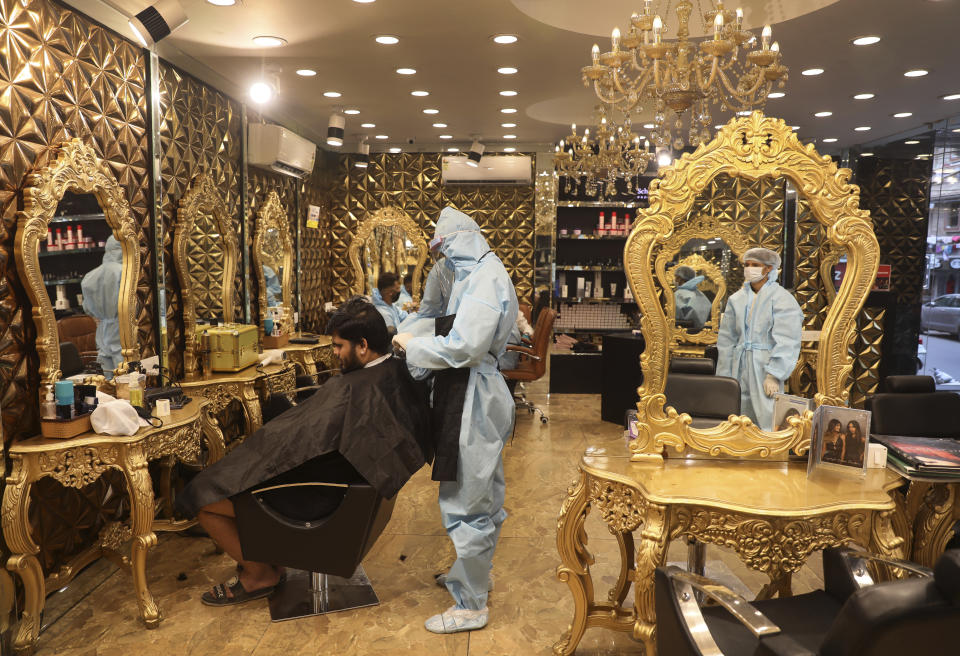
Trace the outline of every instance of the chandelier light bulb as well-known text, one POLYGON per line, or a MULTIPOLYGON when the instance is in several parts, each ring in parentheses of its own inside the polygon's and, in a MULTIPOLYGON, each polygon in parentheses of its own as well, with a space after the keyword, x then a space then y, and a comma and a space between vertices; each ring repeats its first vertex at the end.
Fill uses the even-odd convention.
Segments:
POLYGON ((766 50, 769 48, 769 44, 772 34, 772 30, 770 25, 765 25, 763 29, 761 34, 762 44, 763 49, 766 50))
POLYGON ((774 53, 775 52, 779 53, 780 49, 779 42, 776 41, 772 44, 771 49, 774 53))
POLYGON ((611 40, 612 48, 613 52, 618 52, 621 35, 619 28, 617 27, 612 29, 611 40))
POLYGON ((599 47, 597 44, 593 44, 591 51, 593 64, 595 67, 598 63, 599 57, 599 47))
POLYGON ((653 27, 655 39, 655 43, 657 44, 661 43, 662 36, 663 22, 659 15, 656 15, 653 21, 653 27))
POLYGON ((736 25, 737 31, 742 31, 743 15, 743 9, 738 7, 736 10, 736 25))
POLYGON ((714 22, 714 39, 719 41, 723 26, 723 16, 722 11, 718 11, 715 17, 714 22))

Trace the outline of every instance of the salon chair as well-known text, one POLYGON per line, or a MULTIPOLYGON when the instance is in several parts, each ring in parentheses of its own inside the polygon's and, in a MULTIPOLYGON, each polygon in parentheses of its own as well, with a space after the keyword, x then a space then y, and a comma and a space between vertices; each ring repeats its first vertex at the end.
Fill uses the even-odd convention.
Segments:
MULTIPOLYGON (((546 372, 548 351, 552 340, 553 325, 557 314, 556 310, 549 308, 545 308, 539 314, 532 338, 529 345, 507 345, 506 349, 520 354, 516 368, 500 371, 508 382, 523 383, 539 380, 546 372)), ((547 423, 548 419, 542 409, 526 399, 524 392, 514 387, 513 393, 517 408, 527 409, 530 414, 539 413, 542 423, 547 423)))
POLYGON ((914 375, 887 376, 883 382, 883 391, 865 399, 865 409, 871 411, 871 432, 875 434, 923 437, 947 437, 960 440, 960 394, 948 391, 937 391, 934 379, 930 376, 914 375))
POLYGON ((368 483, 335 484, 320 482, 284 485, 288 495, 290 488, 300 488, 304 495, 326 493, 338 496, 341 502, 330 514, 306 521, 291 518, 280 513, 270 502, 270 486, 235 498, 241 547, 243 558, 289 568, 286 581, 270 596, 269 603, 272 621, 281 621, 380 604, 379 600, 360 564, 389 522, 397 498, 385 499, 368 483))
POLYGON ((98 353, 96 339, 97 321, 92 317, 85 314, 74 314, 60 318, 57 322, 58 335, 61 342, 69 342, 74 344, 84 365, 97 361, 98 353))
MULTIPOLYGON (((687 373, 674 373, 671 363, 671 371, 667 377, 665 387, 666 405, 673 406, 678 412, 690 414, 693 428, 710 428, 725 420, 731 415, 740 415, 740 385, 736 379, 709 374, 687 373)), ((695 363, 691 367, 705 368, 709 366, 708 361, 695 363)))
POLYGON ((685 374, 693 374, 711 376, 715 374, 715 361, 705 357, 678 357, 670 359, 669 371, 672 375, 674 373, 685 374))
POLYGON ((659 654, 673 656, 898 656, 918 651, 925 656, 944 656, 960 653, 960 638, 956 632, 960 622, 960 549, 945 552, 933 571, 913 564, 883 559, 854 550, 832 548, 823 551, 824 589, 791 597, 749 602, 720 584, 676 567, 658 568, 655 573, 656 640, 659 654), (867 561, 876 561, 883 570, 891 563, 918 577, 874 584, 867 561), (701 608, 696 600, 699 593, 717 604, 701 608))

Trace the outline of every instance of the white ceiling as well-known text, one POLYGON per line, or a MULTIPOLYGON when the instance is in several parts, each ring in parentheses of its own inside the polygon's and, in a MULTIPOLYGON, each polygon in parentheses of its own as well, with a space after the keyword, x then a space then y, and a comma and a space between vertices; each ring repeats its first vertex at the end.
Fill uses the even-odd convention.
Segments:
MULTIPOLYGON (((361 114, 347 117, 347 149, 352 149, 361 134, 370 134, 373 150, 394 146, 422 150, 468 145, 472 135, 480 135, 492 152, 505 146, 542 147, 567 135, 569 122, 585 124, 596 101, 580 80, 580 68, 588 63, 591 44, 609 45, 606 35, 614 25, 627 26, 630 12, 641 9, 644 1, 522 0, 380 0, 367 4, 346 0, 239 0, 234 7, 216 7, 203 0, 181 0, 191 21, 158 45, 159 54, 247 103, 245 89, 266 69, 279 66, 279 98, 263 111, 320 143, 331 110, 357 108, 361 114), (256 35, 277 35, 288 41, 282 48, 260 49, 250 41, 256 35), (511 45, 494 44, 492 34, 515 33, 520 41, 511 45), (401 43, 390 46, 375 44, 374 35, 395 34, 401 43), (294 74, 297 68, 313 68, 319 75, 305 79, 294 74), (499 66, 517 66, 519 74, 507 76, 496 73, 499 66), (416 68, 418 74, 405 77, 394 72, 400 66, 416 68), (520 92, 514 99, 498 96, 504 88, 520 92), (410 90, 429 90, 427 98, 411 97, 410 90), (519 112, 509 116, 499 113, 501 107, 516 107, 519 112), (330 90, 344 94, 337 100, 322 96, 330 90), (436 116, 422 114, 423 108, 440 109, 436 116), (516 122, 517 128, 501 129, 501 122, 516 122), (387 141, 372 140, 374 134, 389 134, 387 141), (440 133, 455 136, 450 142, 437 139, 440 133), (517 134, 516 143, 502 139, 505 134, 517 134), (374 130, 359 127, 367 121, 377 124, 374 130), (448 123, 447 129, 432 128, 434 122, 448 123)), ((798 126, 801 139, 838 138, 835 144, 822 144, 824 153, 902 133, 960 112, 960 101, 944 102, 939 96, 960 92, 960 38, 960 0, 742 0, 748 28, 771 22, 790 71, 785 98, 768 101, 767 112, 798 126), (856 47, 850 39, 870 34, 882 37, 877 45, 856 47), (926 77, 907 79, 902 73, 918 67, 931 71, 926 77), (877 94, 871 101, 853 101, 852 94, 867 91, 877 94), (813 67, 826 69, 819 77, 804 77, 800 70, 813 67), (833 111, 830 118, 814 118, 817 111, 833 111), (913 112, 910 118, 892 118, 895 112, 913 112), (871 126, 870 132, 854 132, 856 126, 871 126)), ((150 0, 74 0, 68 3, 130 36, 117 10, 130 15, 151 4, 150 0)), ((667 0, 653 0, 654 8, 663 12, 667 0)), ((668 21, 668 35, 673 33, 674 18, 668 21)), ((730 119, 714 114, 716 124, 730 119)))

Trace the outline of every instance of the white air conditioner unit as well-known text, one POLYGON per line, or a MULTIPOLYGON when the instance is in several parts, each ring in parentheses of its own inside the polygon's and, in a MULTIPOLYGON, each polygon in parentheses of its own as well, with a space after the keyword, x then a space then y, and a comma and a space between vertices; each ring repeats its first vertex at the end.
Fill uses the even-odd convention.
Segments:
POLYGON ((532 158, 527 155, 493 155, 483 156, 476 167, 466 165, 468 158, 464 155, 454 155, 442 157, 442 184, 514 184, 519 185, 532 183, 532 158))
POLYGON ((248 164, 272 170, 282 174, 300 178, 306 177, 313 171, 316 152, 316 144, 278 125, 258 123, 251 123, 248 127, 247 149, 249 154, 248 164))

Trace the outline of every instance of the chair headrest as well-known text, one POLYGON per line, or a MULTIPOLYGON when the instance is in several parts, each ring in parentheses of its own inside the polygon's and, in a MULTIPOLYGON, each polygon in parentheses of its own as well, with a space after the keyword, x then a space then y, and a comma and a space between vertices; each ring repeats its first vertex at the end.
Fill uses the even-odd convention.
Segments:
POLYGON ((930 393, 936 391, 936 385, 933 377, 922 375, 891 375, 884 378, 884 386, 886 391, 892 393, 930 393))
POLYGON ((669 369, 670 373, 708 375, 713 375, 715 372, 715 364, 710 358, 685 357, 671 358, 669 369))
POLYGON ((934 569, 934 579, 937 587, 941 593, 955 604, 960 604, 960 549, 951 549, 944 552, 937 562, 934 569))

